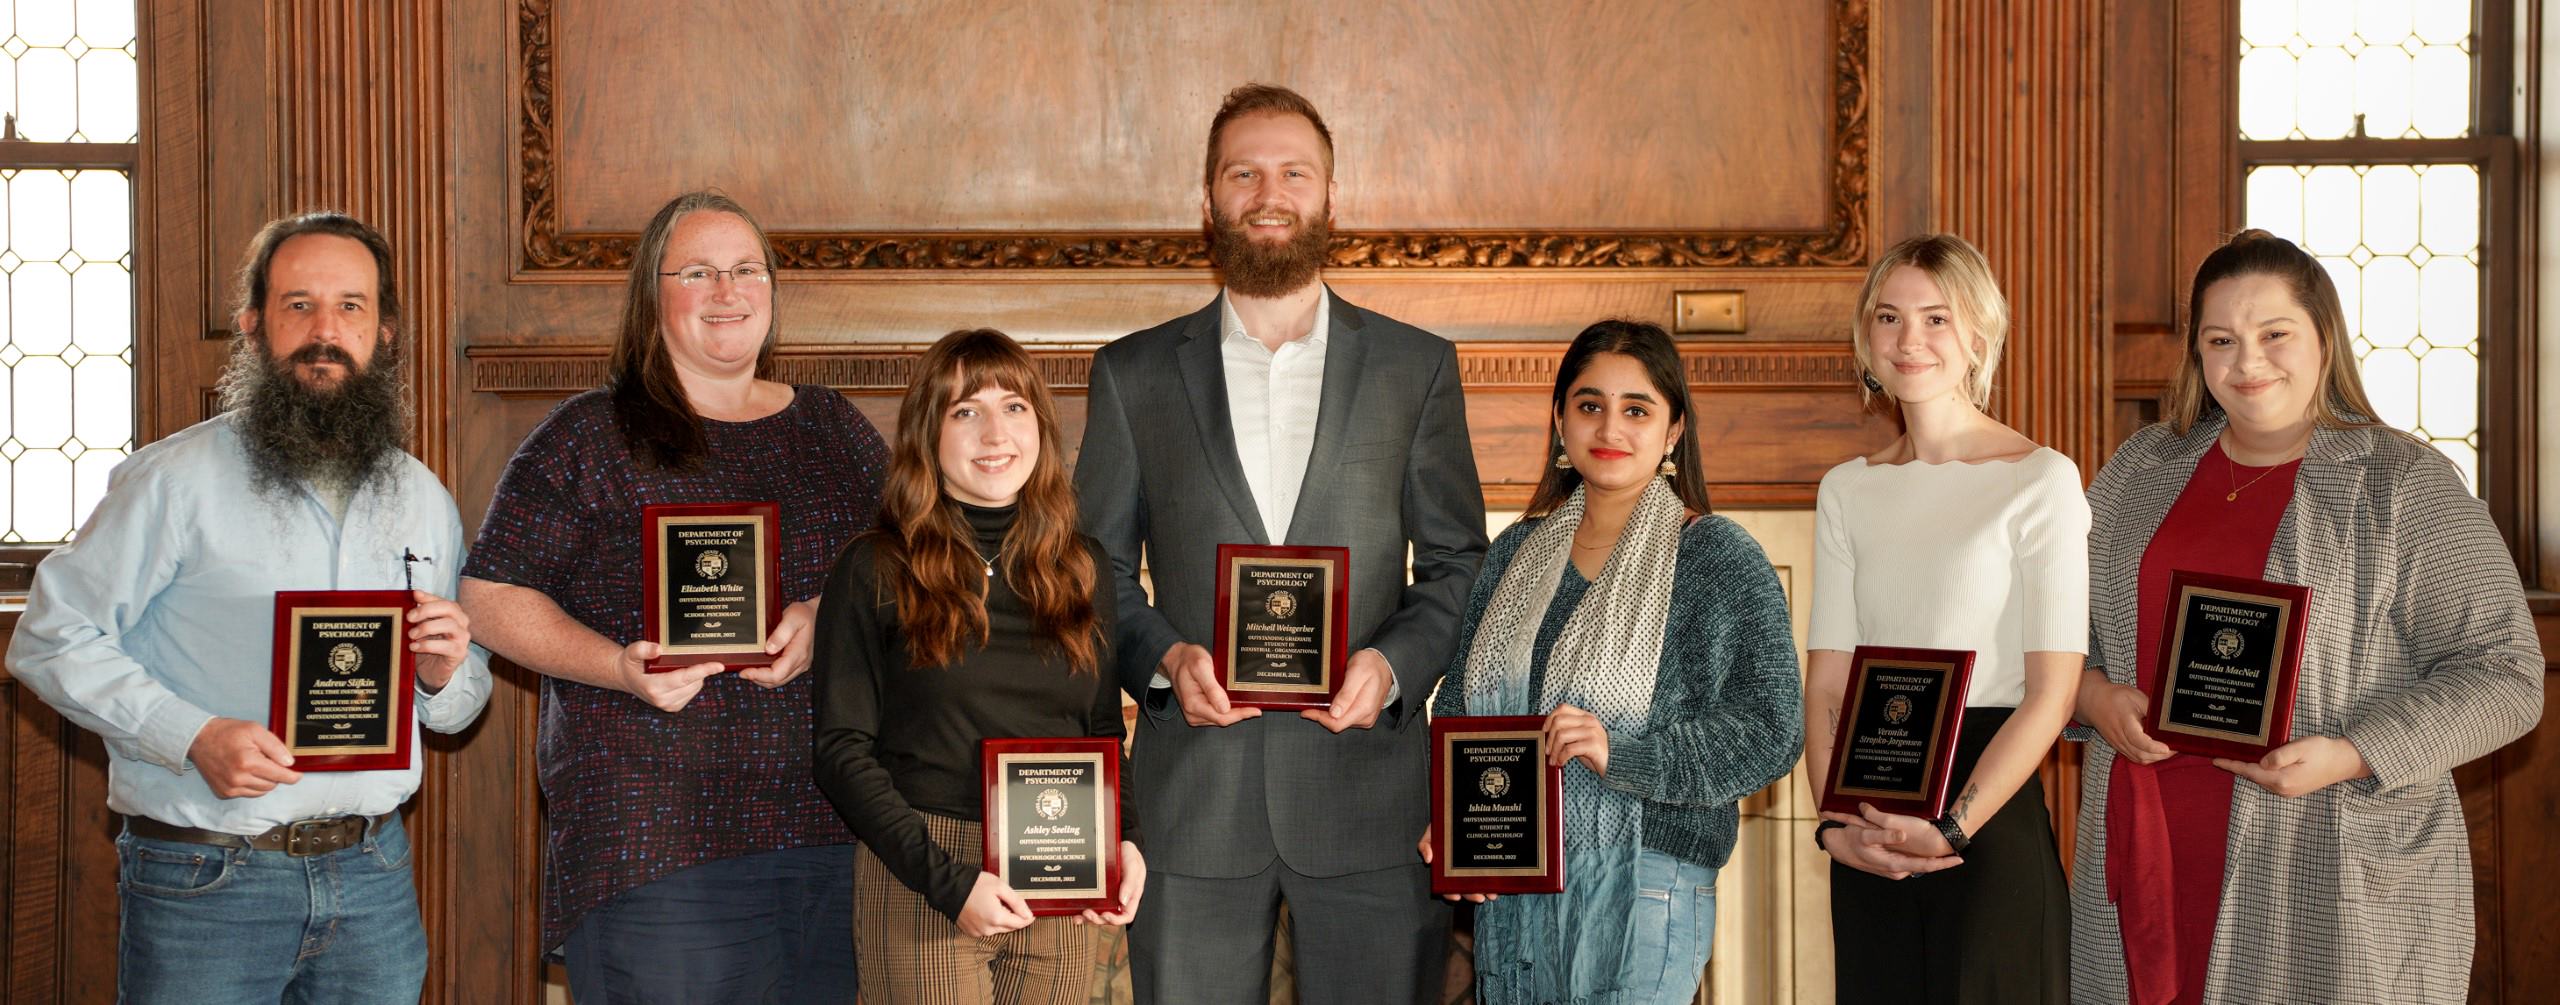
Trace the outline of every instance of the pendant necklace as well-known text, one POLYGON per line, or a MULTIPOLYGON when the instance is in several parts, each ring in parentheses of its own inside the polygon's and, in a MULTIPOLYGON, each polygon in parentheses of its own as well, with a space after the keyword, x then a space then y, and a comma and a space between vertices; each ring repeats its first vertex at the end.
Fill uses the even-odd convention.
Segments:
POLYGON ((2244 484, 2236 482, 2236 461, 2231 458, 2230 451, 2226 448, 2222 451, 2226 461, 2226 483, 2229 488, 2226 498, 2226 502, 2236 501, 2239 494, 2266 478, 2278 469, 2298 458, 2291 457, 2269 466, 2249 482, 2244 484))

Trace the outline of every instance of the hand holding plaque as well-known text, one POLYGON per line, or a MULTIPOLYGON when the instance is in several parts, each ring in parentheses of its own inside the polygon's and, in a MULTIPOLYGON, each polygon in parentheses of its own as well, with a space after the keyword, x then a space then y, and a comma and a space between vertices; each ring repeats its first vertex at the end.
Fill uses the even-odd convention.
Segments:
POLYGON ((405 639, 413 595, 407 590, 279 591, 275 596, 273 666, 269 727, 293 755, 293 769, 303 772, 396 769, 410 767, 414 713, 415 665, 405 639))
POLYGON ((771 503, 655 504, 642 508, 644 639, 660 644, 660 654, 648 662, 648 672, 661 672, 716 661, 729 669, 770 666, 775 657, 763 651, 787 604, 781 596, 779 577, 780 529, 777 504, 771 503))
POLYGON ((1119 816, 1119 741, 1108 737, 1062 739, 981 739, 984 791, 982 868, 1024 898, 1034 916, 1071 916, 1090 909, 1105 915, 1121 913, 1121 826, 1119 816))
POLYGON ((1230 706, 1273 709, 1329 708, 1339 688, 1348 658, 1348 548, 1223 544, 1218 547, 1215 641, 1211 651, 1219 682, 1227 692, 1230 706))
POLYGON ((1543 716, 1445 716, 1431 720, 1431 888, 1434 895, 1559 893, 1564 886, 1562 766, 1549 766, 1543 716))
POLYGON ((2153 738, 2179 752, 2254 762, 2291 739, 2291 723, 2310 599, 2309 587, 2179 570, 2171 574, 2169 607, 2162 622, 2160 665, 2154 680, 2148 730, 2153 738))
POLYGON ((1932 820, 1944 814, 1975 653, 1968 651, 1860 646, 1853 653, 1820 809, 1857 816, 1862 802, 1886 811, 1932 820))

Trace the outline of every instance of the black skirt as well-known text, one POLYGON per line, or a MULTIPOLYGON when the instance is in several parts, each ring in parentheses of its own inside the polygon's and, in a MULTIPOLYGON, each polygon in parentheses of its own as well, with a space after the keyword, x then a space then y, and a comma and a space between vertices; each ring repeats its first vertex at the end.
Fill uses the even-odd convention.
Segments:
MULTIPOLYGON (((2039 776, 2031 775, 1985 826, 1972 835, 1962 866, 1896 881, 1833 863, 1831 895, 1837 1000, 1841 1002, 2010 1003, 2068 1002, 2069 918, 2068 893, 2039 776)), ((1961 793, 1979 756, 2014 709, 1972 708, 1965 711, 1951 791, 1961 793)))

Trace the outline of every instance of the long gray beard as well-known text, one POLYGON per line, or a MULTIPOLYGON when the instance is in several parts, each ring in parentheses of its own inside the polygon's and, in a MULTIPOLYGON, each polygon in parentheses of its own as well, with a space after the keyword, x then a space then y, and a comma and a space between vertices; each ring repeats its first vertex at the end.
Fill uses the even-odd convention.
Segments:
POLYGON ((253 484, 261 493, 288 494, 301 482, 343 487, 350 498, 377 482, 386 493, 396 489, 397 461, 404 451, 410 416, 397 347, 387 341, 379 345, 372 364, 358 369, 344 351, 322 343, 307 344, 286 360, 271 360, 262 334, 235 336, 232 353, 218 386, 223 409, 238 412, 234 422, 250 461, 253 484), (298 362, 337 361, 349 371, 336 387, 325 391, 308 388, 292 374, 298 362))

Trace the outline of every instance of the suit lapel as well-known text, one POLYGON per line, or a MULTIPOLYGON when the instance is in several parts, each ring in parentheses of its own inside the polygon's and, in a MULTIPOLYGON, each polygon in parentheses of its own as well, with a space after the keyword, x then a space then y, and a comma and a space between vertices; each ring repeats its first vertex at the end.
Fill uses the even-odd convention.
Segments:
POLYGON ((1255 543, 1270 543, 1236 451, 1235 438, 1224 382, 1220 322, 1223 293, 1220 299, 1192 317, 1177 351, 1183 382, 1202 444, 1208 470, 1255 543))
POLYGON ((1317 428, 1291 522, 1291 541, 1304 544, 1302 531, 1314 530, 1316 524, 1303 516, 1323 512, 1330 488, 1339 482, 1335 476, 1350 435, 1369 342, 1357 335, 1366 323, 1360 312, 1326 288, 1329 318, 1324 372, 1317 428))

